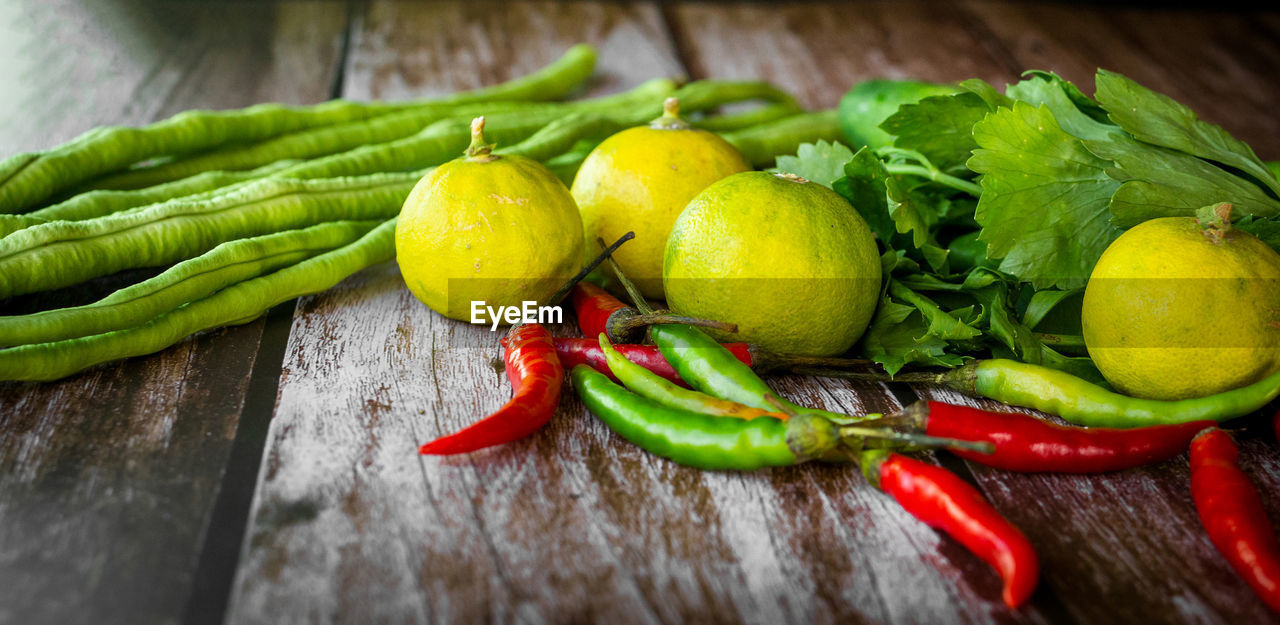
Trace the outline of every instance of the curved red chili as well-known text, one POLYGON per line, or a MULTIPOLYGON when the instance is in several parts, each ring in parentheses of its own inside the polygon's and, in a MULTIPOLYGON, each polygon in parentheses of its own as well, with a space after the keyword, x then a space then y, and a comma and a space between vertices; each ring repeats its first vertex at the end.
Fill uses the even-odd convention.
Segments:
POLYGON ((1212 543, 1237 572, 1272 610, 1280 612, 1280 548, 1257 491, 1247 476, 1238 466, 1238 448, 1226 432, 1215 427, 1205 430, 1192 441, 1190 455, 1191 489, 1198 515, 1212 543))
POLYGON ((572 303, 578 322, 579 327, 585 337, 596 337, 602 333, 608 334, 610 317, 617 311, 628 308, 628 306, 602 288, 591 283, 583 282, 576 285, 572 292, 572 303))
POLYGON ((1005 604, 1016 608, 1029 598, 1037 583, 1039 571, 1038 556, 1026 536, 990 505, 974 487, 943 468, 894 453, 874 451, 864 454, 863 470, 877 487, 892 496, 910 514, 930 526, 944 531, 997 570, 1003 581, 1002 597, 1005 604))
POLYGON ((564 374, 552 337, 545 327, 537 323, 513 327, 503 339, 505 369, 514 391, 513 397, 501 408, 482 420, 455 433, 436 439, 420 447, 420 454, 441 455, 464 453, 516 440, 532 433, 547 423, 555 412, 559 402, 564 374))
MULTIPOLYGON (((586 365, 610 377, 613 381, 617 382, 606 362, 604 353, 596 338, 564 338, 556 337, 554 343, 561 363, 566 370, 570 370, 576 365, 581 364, 586 365)), ((664 378, 677 383, 684 384, 673 367, 662 355, 657 347, 652 345, 634 345, 616 344, 612 347, 633 362, 664 378)), ((743 343, 725 343, 724 346, 736 357, 750 367, 754 361, 754 354, 750 345, 743 343)))
POLYGON ((728 332, 737 332, 737 325, 729 323, 681 316, 664 311, 641 312, 635 308, 627 305, 604 289, 590 283, 579 283, 573 287, 572 301, 580 329, 585 337, 596 337, 603 333, 615 344, 629 344, 641 338, 644 327, 659 324, 677 324, 716 328, 728 332))
POLYGON ((912 421, 913 426, 932 436, 975 441, 991 441, 995 447, 994 454, 985 454, 956 450, 955 454, 980 464, 1013 471, 1028 472, 1094 473, 1120 470, 1162 461, 1182 453, 1195 435, 1214 422, 1206 421, 1125 429, 1111 428, 1085 428, 1055 424, 1030 415, 987 411, 976 408, 934 401, 921 402, 908 406, 901 414, 912 421))

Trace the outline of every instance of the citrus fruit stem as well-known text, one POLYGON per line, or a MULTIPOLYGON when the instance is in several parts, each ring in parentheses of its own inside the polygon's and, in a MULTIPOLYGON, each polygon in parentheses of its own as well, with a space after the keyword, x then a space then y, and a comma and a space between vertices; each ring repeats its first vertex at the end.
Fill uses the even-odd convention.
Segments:
POLYGON ((486 143, 483 134, 485 119, 482 115, 473 119, 471 123, 471 142, 464 154, 469 160, 486 161, 494 160, 496 157, 491 154, 496 144, 490 143, 486 143))
POLYGON ((1230 229, 1230 217, 1233 207, 1231 203, 1219 203, 1219 204, 1202 207, 1196 211, 1196 222, 1201 228, 1203 234, 1213 243, 1220 244, 1230 229))
POLYGON ((669 97, 664 100, 662 116, 650 123, 650 128, 665 130, 680 130, 690 128, 689 124, 679 116, 679 102, 677 97, 669 97))

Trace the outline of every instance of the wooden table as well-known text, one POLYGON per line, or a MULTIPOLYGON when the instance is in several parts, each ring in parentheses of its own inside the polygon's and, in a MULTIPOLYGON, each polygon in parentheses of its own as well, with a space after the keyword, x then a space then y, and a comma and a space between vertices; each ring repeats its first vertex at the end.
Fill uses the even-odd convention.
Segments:
MULTIPOLYGON (((1037 545, 1045 570, 1032 604, 1014 613, 1001 606, 997 576, 957 543, 914 520, 847 466, 820 465, 746 473, 700 473, 649 455, 612 434, 569 394, 549 427, 526 441, 454 459, 418 458, 414 445, 471 422, 507 399, 510 387, 493 365, 498 335, 437 316, 408 295, 393 263, 359 273, 331 291, 278 308, 259 321, 199 336, 151 357, 129 360, 49 384, 0 384, 0 623, 587 622, 1261 623, 1277 620, 1232 572, 1201 532, 1189 497, 1186 456, 1145 469, 1094 477, 1008 474, 939 455, 936 459, 974 483, 1037 545)), ((98 124, 148 122, 188 108, 421 96, 480 86, 528 73, 580 40, 599 46, 602 62, 589 94, 617 92, 654 76, 765 78, 793 91, 811 107, 831 107, 856 80, 880 76, 952 81, 975 76, 1002 85, 1029 67, 1053 70, 1091 90, 1093 68, 1112 68, 1182 101, 1252 144, 1263 158, 1280 159, 1280 14, 990 3, 655 4, 439 2, 160 3, 26 0, 0 7, 1 39, 0 155, 51 146, 98 124)), ((886 411, 919 397, 958 398, 937 390, 783 377, 776 386, 792 399, 844 412, 886 411)), ((1253 418, 1241 434, 1245 468, 1262 490, 1273 518, 1280 519, 1280 455, 1263 418, 1253 418)))

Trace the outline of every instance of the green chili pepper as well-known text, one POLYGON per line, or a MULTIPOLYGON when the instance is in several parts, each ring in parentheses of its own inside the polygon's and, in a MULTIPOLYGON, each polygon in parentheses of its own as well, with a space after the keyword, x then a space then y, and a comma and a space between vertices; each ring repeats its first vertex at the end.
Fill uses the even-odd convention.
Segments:
POLYGON ((1179 400, 1155 400, 1130 397, 1118 394, 1061 371, 1006 359, 993 359, 975 362, 922 380, 942 384, 968 394, 985 397, 1013 405, 1041 410, 1061 417, 1071 423, 1087 426, 1127 428, 1208 420, 1222 421, 1246 415, 1260 409, 1280 394, 1280 371, 1247 386, 1204 397, 1179 400))
MULTIPOLYGON (((677 324, 657 324, 649 327, 649 336, 660 352, 684 381, 697 390, 717 398, 764 410, 778 409, 789 414, 802 414, 820 417, 834 423, 846 424, 880 415, 869 415, 859 419, 848 415, 800 406, 781 398, 746 364, 726 348, 696 327, 677 324)), ((614 258, 608 257, 607 262, 639 311, 644 314, 653 314, 653 309, 637 288, 627 277, 614 258)), ((597 241, 602 247, 605 243, 597 237, 597 241)))
POLYGON ((742 404, 713 397, 709 395, 682 387, 633 362, 613 348, 605 333, 601 333, 598 340, 610 370, 630 391, 670 408, 714 416, 748 419, 764 417, 786 420, 789 415, 746 406, 742 404))
POLYGON ((104 298, 88 305, 15 316, 0 316, 0 347, 56 341, 129 328, 235 284, 294 264, 311 256, 350 244, 382 222, 376 221, 340 221, 223 243, 203 255, 177 264, 155 277, 116 291, 104 298))
POLYGON ((759 376, 724 347, 696 327, 672 324, 650 326, 650 337, 666 359, 683 379, 694 388, 715 397, 764 410, 776 410, 775 406, 768 400, 771 396, 786 409, 796 413, 820 416, 834 423, 849 424, 862 419, 838 413, 800 406, 781 398, 759 376))
POLYGON ((824 419, 802 416, 785 421, 774 419, 757 419, 745 420, 711 416, 668 407, 632 393, 612 382, 604 375, 584 365, 577 365, 571 371, 571 381, 578 395, 589 410, 620 435, 646 450, 684 465, 705 469, 751 470, 766 466, 786 466, 821 457, 836 447, 840 438, 834 425, 824 419))
POLYGON ((0 380, 20 380, 41 381, 61 378, 99 363, 157 352, 196 332, 222 326, 248 323, 275 305, 293 298, 329 289, 346 277, 368 266, 393 259, 395 218, 383 223, 353 243, 329 252, 315 256, 270 274, 242 282, 155 318, 143 325, 123 330, 54 342, 19 346, 0 350, 0 380))

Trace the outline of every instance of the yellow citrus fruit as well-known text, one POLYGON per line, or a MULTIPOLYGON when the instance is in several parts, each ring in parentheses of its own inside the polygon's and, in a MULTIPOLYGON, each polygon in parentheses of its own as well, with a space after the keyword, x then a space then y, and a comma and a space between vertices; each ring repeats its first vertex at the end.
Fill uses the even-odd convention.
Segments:
POLYGON ((666 247, 663 274, 668 306, 681 314, 736 323, 740 331, 735 335, 718 334, 718 338, 751 342, 774 351, 820 356, 839 354, 848 350, 865 331, 877 303, 882 272, 877 243, 864 220, 848 202, 827 187, 795 177, 759 172, 732 175, 709 186, 692 201, 676 221, 666 247))
POLYGON ((565 185, 544 165, 520 156, 490 154, 479 133, 484 123, 473 126, 473 140, 467 156, 441 165, 418 182, 406 200, 395 231, 397 260, 403 277, 412 294, 431 308, 452 319, 470 320, 473 300, 489 306, 519 306, 526 301, 543 302, 578 271, 581 263, 583 235, 577 208, 565 185))
POLYGON ((1146 221, 1122 234, 1106 250, 1093 270, 1084 295, 1082 314, 1083 332, 1089 354, 1105 378, 1119 391, 1141 398, 1178 399, 1208 395, 1253 383, 1280 368, 1280 255, 1254 236, 1231 227, 1219 218, 1212 226, 1206 218, 1174 217, 1146 221))
POLYGON ((678 118, 675 99, 668 99, 665 115, 646 127, 629 128, 608 138, 587 155, 573 182, 572 193, 580 209, 589 257, 598 251, 597 236, 610 243, 631 230, 637 236, 613 254, 622 269, 647 297, 661 299, 663 251, 673 223, 690 200, 710 184, 732 174, 750 170, 751 166, 734 147, 713 133, 691 128, 678 118))

